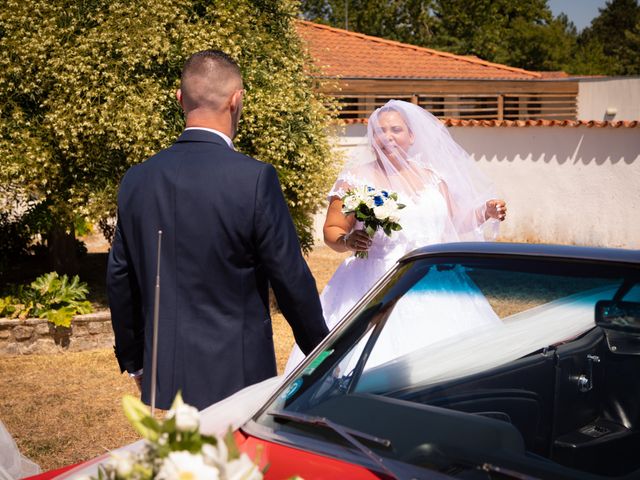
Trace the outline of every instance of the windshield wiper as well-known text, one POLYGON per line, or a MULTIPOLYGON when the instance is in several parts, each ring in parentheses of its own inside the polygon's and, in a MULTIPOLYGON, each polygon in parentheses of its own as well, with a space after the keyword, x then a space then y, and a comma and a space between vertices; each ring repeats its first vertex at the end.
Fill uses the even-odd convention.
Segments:
POLYGON ((358 437, 378 444, 387 448, 391 446, 391 440, 381 438, 343 426, 324 417, 305 415, 307 414, 279 411, 274 411, 267 414, 277 419, 287 420, 305 424, 322 426, 330 429, 337 433, 384 470, 388 474, 393 478, 398 479, 403 477, 390 468, 384 460, 356 439, 358 437))
POLYGON ((495 465, 489 463, 485 463, 478 467, 478 468, 483 471, 490 473, 494 472, 499 474, 499 475, 518 480, 539 480, 539 477, 535 477, 519 472, 495 465))

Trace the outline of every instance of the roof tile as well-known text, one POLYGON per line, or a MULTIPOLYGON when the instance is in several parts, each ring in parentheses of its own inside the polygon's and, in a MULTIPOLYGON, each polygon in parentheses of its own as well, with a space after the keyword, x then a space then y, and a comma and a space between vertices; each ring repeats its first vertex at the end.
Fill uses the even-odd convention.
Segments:
POLYGON ((375 37, 301 20, 297 20, 296 27, 299 35, 305 43, 314 62, 324 76, 348 78, 419 78, 481 79, 515 79, 527 80, 543 78, 540 73, 488 62, 472 56, 462 56, 375 37))
MULTIPOLYGON (((640 121, 636 120, 631 121, 627 120, 613 121, 577 120, 473 120, 466 120, 451 118, 444 118, 440 120, 448 127, 567 127, 610 128, 640 128, 640 121)), ((345 124, 367 124, 367 118, 358 118, 356 119, 344 119, 339 121, 345 124)))

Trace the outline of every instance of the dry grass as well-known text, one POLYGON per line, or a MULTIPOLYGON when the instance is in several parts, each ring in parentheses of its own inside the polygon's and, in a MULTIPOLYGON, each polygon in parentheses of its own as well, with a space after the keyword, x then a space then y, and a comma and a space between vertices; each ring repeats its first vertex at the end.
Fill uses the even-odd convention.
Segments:
MULTIPOLYGON (((97 351, 36 356, 2 357, 0 361, 0 418, 14 437, 22 453, 40 465, 44 471, 89 459, 101 454, 108 450, 136 440, 137 436, 124 417, 120 404, 123 394, 136 394, 134 384, 128 377, 121 375, 111 349, 97 351)), ((307 259, 317 281, 318 288, 322 289, 344 256, 320 246, 307 259)), ((283 368, 293 343, 291 331, 280 313, 274 316, 274 334, 279 371, 283 368)), ((91 254, 86 261, 91 265, 80 278, 88 282, 93 292, 104 287, 105 254, 91 254)), ((104 304, 104 293, 96 292, 91 298, 95 305, 104 304)))

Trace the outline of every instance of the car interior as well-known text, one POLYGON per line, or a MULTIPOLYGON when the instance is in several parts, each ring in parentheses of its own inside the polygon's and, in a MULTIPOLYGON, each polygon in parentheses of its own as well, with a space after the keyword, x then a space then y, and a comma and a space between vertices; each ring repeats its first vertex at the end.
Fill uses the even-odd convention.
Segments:
MULTIPOLYGON (((589 284, 587 290, 550 300, 542 291, 546 303, 526 309, 510 318, 520 318, 522 313, 534 320, 568 310, 559 310, 556 305, 578 305, 581 315, 588 314, 589 326, 579 334, 494 366, 448 377, 421 378, 410 371, 411 364, 395 360, 367 371, 366 359, 393 307, 393 301, 375 303, 361 314, 374 329, 366 332, 353 327, 334 346, 340 351, 339 342, 357 346, 358 365, 339 371, 340 360, 348 361, 348 356, 336 359, 324 368, 308 369, 303 388, 285 402, 291 409, 319 418, 327 418, 356 432, 360 431, 384 440, 388 446, 361 438, 363 444, 383 457, 437 471, 458 478, 632 479, 640 477, 640 282, 635 273, 614 287, 589 284)), ((429 357, 433 347, 426 347, 424 355, 414 351, 406 357, 425 362, 418 371, 438 371, 439 365, 428 366, 443 357, 429 357)), ((580 281, 569 280, 575 287, 580 281)), ((473 279, 481 286, 482 279, 473 279)))
POLYGON ((496 369, 441 384, 412 388, 390 394, 359 393, 331 398, 312 407, 307 413, 322 417, 328 416, 340 424, 391 440, 395 456, 400 460, 446 473, 457 478, 506 478, 482 472, 482 476, 476 477, 467 468, 474 459, 486 466, 488 462, 541 478, 593 479, 604 478, 640 478, 640 375, 640 342, 636 351, 612 352, 607 343, 605 329, 597 326, 576 340, 532 354, 496 369), (384 422, 373 421, 383 415, 384 422))

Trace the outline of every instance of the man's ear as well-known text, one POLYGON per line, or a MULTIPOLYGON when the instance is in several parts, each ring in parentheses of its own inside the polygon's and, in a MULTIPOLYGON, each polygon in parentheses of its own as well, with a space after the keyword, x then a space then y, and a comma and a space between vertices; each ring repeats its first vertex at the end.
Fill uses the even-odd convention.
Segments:
POLYGON ((241 88, 240 90, 236 90, 232 95, 230 99, 230 107, 231 111, 235 111, 241 108, 242 102, 243 91, 241 88))
POLYGON ((183 108, 182 95, 181 89, 177 89, 176 94, 176 99, 183 108))

